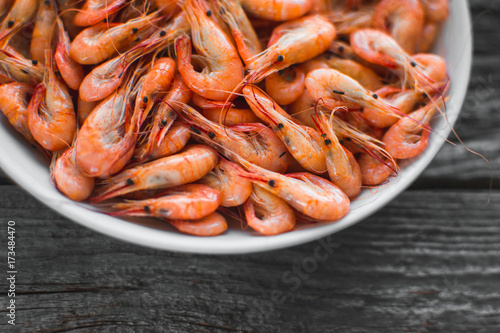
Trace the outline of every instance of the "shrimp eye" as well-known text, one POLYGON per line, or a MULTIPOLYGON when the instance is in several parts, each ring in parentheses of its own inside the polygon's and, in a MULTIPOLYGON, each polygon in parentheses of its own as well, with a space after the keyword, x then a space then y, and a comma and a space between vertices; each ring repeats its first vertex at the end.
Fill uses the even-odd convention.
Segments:
POLYGON ((282 55, 278 55, 277 60, 277 62, 282 62, 284 60, 284 56, 282 55))
POLYGON ((38 61, 36 60, 32 60, 32 64, 35 65, 39 64, 38 63, 38 61))
POLYGON ((325 139, 324 141, 325 145, 330 145, 332 143, 330 139, 325 139))
POLYGON ((126 183, 129 187, 130 186, 134 185, 134 182, 132 178, 128 178, 126 181, 126 183))
POLYGON ((210 138, 211 139, 213 139, 215 137, 215 133, 213 132, 209 132, 208 135, 210 138))
POLYGON ((336 94, 342 95, 346 94, 344 92, 336 90, 332 90, 332 92, 336 94))
POLYGON ((268 185, 272 187, 275 187, 276 185, 276 181, 272 179, 268 181, 268 185))
POLYGON ((165 120, 161 120, 161 124, 163 127, 167 125, 167 121, 165 120))
POLYGON ((144 206, 144 210, 146 213, 150 213, 150 211, 151 211, 149 206, 147 205, 144 206))
POLYGON ((207 17, 210 17, 212 15, 212 11, 210 10, 209 9, 206 13, 207 17))
POLYGON ((413 67, 416 67, 417 64, 413 61, 409 64, 413 67))
POLYGON ((374 99, 378 99, 379 96, 376 94, 374 94, 372 95, 374 99))
POLYGON ((344 52, 345 49, 343 45, 342 45, 340 46, 339 46, 338 50, 340 53, 344 52))
POLYGON ((8 28, 11 28, 14 24, 15 23, 14 20, 10 20, 7 24, 8 28))
POLYGON ((162 30, 160 33, 161 38, 162 37, 166 35, 166 31, 162 30))
POLYGON ((141 41, 140 40, 140 38, 138 36, 135 40, 135 42, 141 41))
POLYGON ((191 126, 191 130, 196 134, 200 135, 201 133, 201 131, 193 126, 191 126))
POLYGON ((132 30, 134 34, 138 32, 138 28, 133 28, 132 30))
POLYGON ((280 122, 277 126, 278 129, 280 130, 284 128, 284 125, 281 123, 280 122))
POLYGON ((142 100, 144 104, 145 103, 148 103, 148 97, 146 96, 144 96, 142 100))
POLYGON ((421 106, 422 104, 422 108, 423 107, 427 106, 427 103, 426 102, 422 102, 421 106))

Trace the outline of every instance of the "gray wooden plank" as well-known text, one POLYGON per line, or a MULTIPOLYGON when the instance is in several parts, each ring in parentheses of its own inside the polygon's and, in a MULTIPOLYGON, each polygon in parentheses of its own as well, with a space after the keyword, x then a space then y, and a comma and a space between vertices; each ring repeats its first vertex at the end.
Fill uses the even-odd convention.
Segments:
MULTIPOLYGON (((148 331, 195 332, 497 332, 500 328, 500 294, 498 290, 500 275, 500 191, 410 191, 403 194, 378 214, 355 226, 323 240, 283 250, 259 254, 231 256, 209 256, 164 252, 140 247, 106 237, 66 220, 25 194, 16 186, 3 186, 0 192, 1 240, 6 238, 5 221, 11 218, 16 221, 18 279, 17 284, 18 326, 29 332, 56 332, 60 331, 89 332, 125 332, 148 331), (329 254, 321 246, 326 243, 334 243, 329 254), (315 259, 315 251, 325 258, 315 259)), ((0 332, 7 328, 3 319, 0 323, 0 332)), ((0 257, 5 258, 5 249, 2 245, 0 257)), ((6 283, 2 277, 0 284, 5 289, 6 283)))

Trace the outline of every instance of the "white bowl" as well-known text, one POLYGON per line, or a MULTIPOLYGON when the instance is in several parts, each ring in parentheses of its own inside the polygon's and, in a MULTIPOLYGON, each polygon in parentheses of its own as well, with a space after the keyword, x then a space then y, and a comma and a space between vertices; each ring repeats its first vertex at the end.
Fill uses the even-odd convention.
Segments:
POLYGON ((448 125, 442 117, 433 124, 435 132, 431 134, 429 145, 423 154, 404 165, 398 177, 391 179, 390 183, 371 191, 366 191, 352 203, 350 213, 341 220, 333 223, 321 223, 276 236, 261 236, 249 230, 243 231, 236 225, 221 236, 205 238, 181 234, 165 223, 151 219, 127 221, 89 210, 88 206, 76 203, 61 195, 50 182, 48 166, 38 151, 30 146, 8 123, 5 117, 1 116, 0 135, 0 167, 15 181, 39 200, 66 217, 82 225, 102 233, 122 240, 149 247, 166 250, 197 253, 216 254, 233 254, 265 251, 287 247, 311 241, 339 231, 364 219, 383 207, 412 184, 431 161, 442 145, 458 115, 465 96, 470 74, 472 55, 472 35, 469 10, 466 1, 451 1, 451 14, 434 51, 445 57, 448 65, 448 70, 452 83, 449 93, 450 99, 447 103, 448 125))

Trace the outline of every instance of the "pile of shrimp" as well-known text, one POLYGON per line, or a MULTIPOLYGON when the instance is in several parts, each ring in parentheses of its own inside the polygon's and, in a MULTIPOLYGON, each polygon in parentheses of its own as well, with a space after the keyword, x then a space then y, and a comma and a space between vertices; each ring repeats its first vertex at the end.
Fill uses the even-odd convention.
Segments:
POLYGON ((429 52, 449 12, 448 0, 389 0, 373 1, 351 0, 78 0, 0 0, 0 108, 12 126, 49 158, 52 183, 68 198, 93 204, 101 212, 115 216, 141 216, 161 219, 187 235, 216 236, 228 230, 227 218, 240 220, 241 228, 263 235, 275 235, 293 230, 297 225, 342 219, 363 189, 385 184, 397 175, 400 161, 416 157, 427 148, 433 117, 444 113, 445 94, 449 85, 444 58, 429 52))

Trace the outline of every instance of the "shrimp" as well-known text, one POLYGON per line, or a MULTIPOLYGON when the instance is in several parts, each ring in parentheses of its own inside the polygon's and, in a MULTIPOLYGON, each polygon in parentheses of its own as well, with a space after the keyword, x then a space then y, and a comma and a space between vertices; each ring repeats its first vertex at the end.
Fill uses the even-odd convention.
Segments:
POLYGON ((253 183, 266 190, 276 195, 287 202, 291 206, 301 213, 318 220, 337 220, 345 216, 349 211, 350 202, 348 197, 336 186, 330 182, 320 177, 307 173, 297 173, 284 175, 260 167, 249 162, 237 155, 233 155, 233 158, 246 169, 247 175, 242 175, 249 178, 253 183))
POLYGON ((15 0, 13 5, 8 13, 6 17, 4 17, 0 26, 0 41, 2 41, 7 37, 12 34, 16 32, 26 25, 30 23, 33 17, 37 11, 40 1, 36 0, 15 0))
POLYGON ((77 116, 80 127, 83 125, 85 120, 96 107, 99 103, 100 102, 86 102, 84 101, 80 98, 78 98, 77 107, 77 116))
POLYGON ((340 72, 352 78, 357 81, 363 86, 367 89, 373 91, 380 89, 383 85, 382 80, 374 71, 360 64, 353 60, 349 59, 344 59, 327 54, 325 55, 321 55, 315 59, 319 61, 323 61, 329 68, 338 70, 340 72))
MULTIPOLYGON (((56 151, 68 147, 73 140, 77 127, 76 117, 72 98, 66 85, 58 80, 53 69, 53 61, 51 60, 47 64, 44 78, 44 82, 37 86, 28 107, 28 123, 30 131, 37 142, 46 149, 52 151, 56 151)), ((46 59, 51 59, 51 50, 46 50, 46 59)))
POLYGON ((249 198, 244 205, 245 216, 249 226, 264 235, 275 235, 290 231, 295 227, 296 221, 295 214, 292 208, 282 199, 268 191, 258 186, 253 185, 253 189, 249 198))
POLYGON ((419 52, 428 52, 432 47, 433 46, 439 31, 439 26, 437 23, 431 22, 426 22, 423 28, 422 37, 419 44, 418 51, 419 52))
POLYGON ((152 127, 148 135, 147 141, 137 152, 135 156, 135 161, 141 161, 148 157, 153 151, 160 147, 168 147, 171 145, 165 145, 165 138, 170 128, 178 116, 175 111, 171 108, 171 104, 180 103, 188 103, 194 93, 187 87, 179 74, 175 74, 171 89, 164 98, 164 103, 159 104, 152 121, 152 127))
MULTIPOLYGON (((32 59, 36 60, 45 65, 45 49, 51 49, 51 40, 53 33, 54 24, 57 17, 57 9, 54 0, 46 0, 41 3, 38 9, 38 12, 35 21, 31 42, 30 50, 32 59)), ((47 59, 47 61, 51 61, 51 59, 47 59)))
POLYGON ((245 203, 252 192, 252 185, 249 179, 241 176, 242 170, 240 166, 224 159, 220 159, 216 167, 197 182, 211 187, 219 191, 222 197, 221 206, 226 207, 235 207, 245 203))
POLYGON ((4 49, 0 49, 0 64, 7 77, 13 78, 15 81, 25 83, 34 86, 38 85, 43 79, 45 71, 43 66, 39 64, 37 60, 29 60, 19 53, 13 48, 8 45, 4 49))
POLYGON ((138 31, 150 27, 158 13, 154 13, 147 16, 133 19, 125 23, 111 26, 107 23, 100 23, 85 29, 76 36, 71 45, 70 52, 71 58, 77 62, 84 65, 92 65, 100 63, 105 60, 109 59, 112 55, 122 50, 133 41, 136 40, 138 31))
POLYGON ((176 220, 180 219, 185 220, 193 220, 202 218, 211 214, 218 208, 221 202, 221 194, 216 190, 201 184, 187 184, 168 189, 156 197, 151 199, 142 200, 113 204, 111 209, 116 210, 110 214, 116 216, 126 215, 131 216, 144 216, 159 217, 176 220))
POLYGON ((229 108, 234 106, 231 102, 227 101, 218 101, 207 99, 195 93, 194 92, 192 99, 192 103, 202 109, 219 108, 229 108))
POLYGON ((363 107, 376 109, 388 113, 397 113, 398 109, 381 100, 376 94, 363 87, 360 83, 346 75, 334 69, 319 69, 312 72, 307 75, 305 84, 308 91, 315 100, 321 100, 326 106, 335 107, 344 105, 353 109, 359 109, 358 105, 363 107))
POLYGON ((118 171, 116 168, 121 168, 130 158, 133 151, 138 133, 136 129, 137 121, 135 121, 135 115, 131 117, 130 102, 130 91, 134 81, 132 78, 129 83, 100 103, 90 114, 86 119, 78 134, 75 144, 76 156, 76 160, 77 164, 86 175, 94 177, 106 177, 118 171))
POLYGON ((238 154, 252 162, 264 168, 279 172, 284 172, 288 166, 288 159, 286 148, 281 141, 272 130, 260 123, 246 124, 235 125, 227 128, 209 120, 204 117, 198 112, 187 105, 182 105, 182 115, 188 122, 196 127, 192 128, 197 137, 217 149, 221 150, 224 155, 238 154), (244 133, 252 133, 251 135, 244 133), (204 133, 197 128, 200 128, 204 133))
POLYGON ((269 75, 297 63, 301 63, 315 57, 325 51, 335 38, 336 34, 335 27, 322 16, 314 15, 305 17, 292 21, 284 23, 279 26, 274 30, 269 43, 269 47, 260 54, 256 56, 252 62, 247 66, 249 71, 247 78, 248 83, 255 83, 259 82, 269 75))
POLYGON ((300 97, 305 87, 305 72, 299 67, 291 66, 270 75, 266 77, 265 82, 266 91, 273 100, 280 105, 287 105, 292 103, 300 97))
POLYGON ((425 13, 426 20, 435 23, 442 23, 448 18, 450 9, 449 8, 449 0, 419 0, 422 6, 425 13))
POLYGON ((414 157, 420 154, 427 147, 430 133, 429 122, 438 110, 438 104, 431 103, 413 112, 406 117, 402 118, 388 129, 389 130, 384 134, 383 141, 386 149, 391 156, 397 159, 406 159, 414 157))
POLYGON ((366 153, 361 153, 358 158, 358 162, 360 170, 361 170, 362 182, 363 185, 371 186, 380 185, 385 181, 394 173, 394 169, 391 165, 389 160, 385 162, 380 158, 376 158, 366 153))
POLYGON ((70 50, 70 40, 68 34, 65 30, 62 20, 59 18, 57 19, 58 33, 58 41, 56 51, 54 57, 56 64, 63 79, 70 88, 74 90, 78 90, 82 81, 83 81, 85 75, 84 74, 83 67, 72 59, 69 54, 70 50))
MULTIPOLYGON (((448 80, 446 62, 444 58, 438 55, 432 54, 426 54, 420 53, 412 56, 412 59, 418 63, 421 67, 423 73, 437 85, 440 83, 446 84, 448 80)), ((430 90, 429 93, 433 93, 430 90)))
POLYGON ((226 219, 220 214, 215 212, 201 219, 197 220, 169 220, 167 221, 180 231, 184 233, 193 235, 198 236, 215 236, 224 233, 228 227, 226 219))
POLYGON ((321 141, 320 134, 312 128, 304 126, 297 125, 287 113, 283 110, 263 92, 258 88, 252 85, 248 85, 243 90, 244 95, 255 114, 265 122, 272 126, 276 134, 282 141, 292 156, 307 170, 316 173, 322 173, 326 171, 326 163, 324 154, 321 145, 321 141))
POLYGON ((326 163, 330 179, 333 184, 337 186, 351 199, 356 197, 361 193, 362 177, 360 167, 357 162, 352 153, 341 145, 340 141, 335 133, 331 123, 323 113, 319 113, 316 117, 317 126, 324 136, 323 143, 323 150, 326 157, 326 163))
POLYGON ((357 30, 365 28, 372 28, 374 10, 370 7, 365 7, 361 10, 352 12, 338 11, 331 11, 325 15, 333 25, 334 24, 336 28, 339 35, 349 35, 357 30))
POLYGON ((351 44, 355 52, 364 59, 370 62, 386 67, 391 70, 403 80, 403 85, 408 85, 418 90, 435 88, 433 80, 427 77, 424 72, 422 65, 416 61, 406 52, 401 48, 395 40, 383 32, 372 29, 364 29, 356 32, 351 35, 351 44))
POLYGON ((181 153, 169 156, 144 164, 128 169, 107 180, 97 195, 91 199, 94 203, 141 190, 148 190, 162 188, 167 188, 190 183, 199 180, 214 168, 218 161, 218 156, 216 152, 209 147, 202 145, 192 145, 185 148, 181 153))
POLYGON ((148 152, 149 147, 147 142, 139 147, 135 150, 133 160, 138 161, 153 160, 177 153, 185 147, 191 136, 189 128, 181 123, 175 122, 166 133, 159 145, 154 144, 148 152))
POLYGON ((261 120, 255 115, 251 109, 228 108, 211 108, 202 110, 205 117, 213 122, 221 122, 222 125, 229 126, 246 123, 256 123, 261 120))
POLYGON ((242 7, 240 0, 217 0, 218 7, 223 19, 229 26, 231 30, 231 33, 235 41, 238 52, 246 66, 251 62, 253 57, 262 52, 262 45, 251 23, 247 17, 242 7))
POLYGON ((126 4, 126 0, 87 0, 84 4, 80 11, 75 15, 74 20, 74 24, 78 26, 90 26, 100 22, 106 19, 111 15, 119 10, 126 4))
POLYGON ((246 0, 240 0, 243 7, 253 16, 267 20, 280 21, 287 21, 299 18, 305 14, 311 9, 313 2, 312 0, 246 0))
POLYGON ((200 56, 207 60, 202 72, 196 72, 191 62, 191 38, 185 33, 177 39, 175 45, 178 58, 178 69, 183 78, 185 83, 197 94, 203 97, 214 100, 224 100, 231 96, 232 92, 235 91, 244 77, 244 68, 242 63, 236 50, 219 26, 217 26, 211 18, 206 15, 206 3, 202 0, 187 0, 182 7, 187 16, 191 26, 191 33, 194 46, 200 56))
POLYGON ((375 28, 383 30, 389 31, 398 44, 407 52, 411 55, 415 53, 419 42, 422 36, 424 21, 424 11, 419 0, 382 0, 376 7, 373 19, 373 24, 375 28))
POLYGON ((88 198, 91 194, 94 188, 94 178, 86 176, 76 165, 75 156, 75 149, 72 146, 60 154, 53 155, 56 157, 50 169, 51 178, 54 182, 57 189, 70 199, 76 201, 82 201, 88 198))
POLYGON ((22 83, 13 82, 1 85, 0 86, 0 109, 5 115, 12 126, 27 139, 30 143, 34 143, 35 141, 29 129, 27 111, 28 106, 33 90, 32 86, 22 83))

